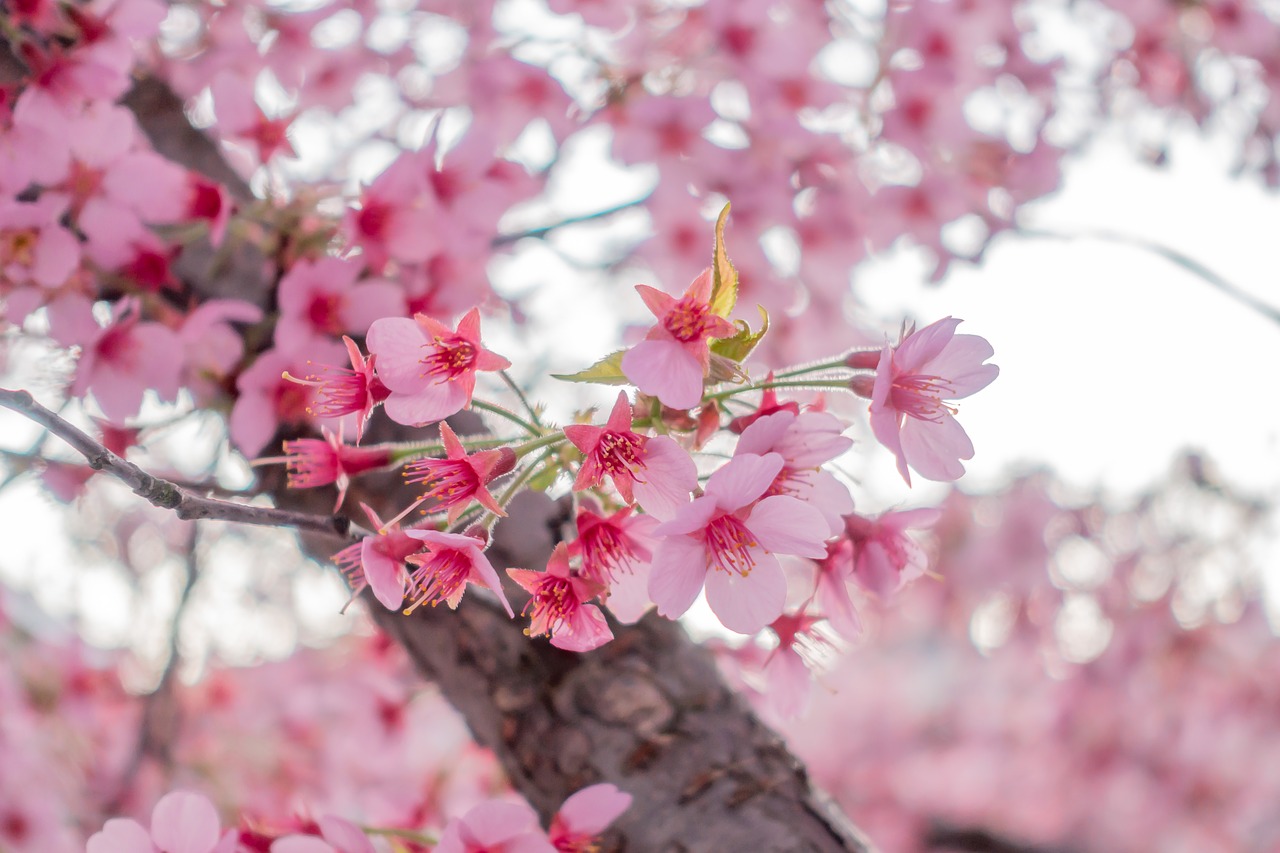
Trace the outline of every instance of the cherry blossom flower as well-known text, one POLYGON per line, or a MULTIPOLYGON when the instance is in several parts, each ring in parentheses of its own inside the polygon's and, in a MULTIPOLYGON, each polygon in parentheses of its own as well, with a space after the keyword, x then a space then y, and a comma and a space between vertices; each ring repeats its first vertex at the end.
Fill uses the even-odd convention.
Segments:
POLYGON ((86 853, 234 853, 238 833, 230 829, 220 837, 218 815, 212 803, 204 796, 190 792, 174 791, 161 798, 153 809, 149 831, 133 819, 116 818, 108 820, 102 829, 88 840, 86 853))
POLYGON ((410 536, 393 521, 384 523, 373 509, 360 503, 375 533, 341 550, 331 558, 346 578, 352 590, 352 601, 366 586, 372 588, 375 598, 391 611, 399 609, 403 601, 407 576, 404 563, 407 558, 421 550, 420 540, 410 536))
POLYGON ((782 615, 768 626, 778 639, 778 647, 770 653, 764 664, 763 670, 768 686, 766 696, 775 711, 783 718, 792 718, 802 715, 807 708, 811 695, 813 667, 815 660, 834 650, 834 644, 820 630, 822 618, 804 613, 782 615))
POLYGON ((582 573, 587 577, 605 586, 612 585, 619 574, 631 574, 639 566, 651 561, 652 533, 659 521, 651 515, 633 514, 633 509, 627 506, 605 517, 594 511, 600 509, 585 499, 580 505, 576 517, 577 539, 570 544, 571 551, 582 558, 582 573))
POLYGON ((80 265, 80 245, 74 236, 58 223, 66 208, 66 199, 55 194, 45 194, 31 203, 7 199, 0 200, 0 274, 8 285, 32 283, 51 289, 63 284, 80 265))
POLYGON ((607 474, 627 503, 638 502, 645 510, 663 518, 670 517, 676 508, 686 502, 697 481, 696 467, 688 453, 668 436, 651 437, 638 434, 631 429, 633 409, 621 391, 605 426, 569 425, 564 428, 565 435, 585 455, 574 485, 575 491, 596 487, 607 474))
POLYGON ((917 331, 909 332, 896 346, 886 345, 880 352, 874 380, 866 376, 855 376, 851 386, 857 394, 871 399, 870 420, 874 436, 897 457, 899 471, 909 486, 910 482, 909 466, 928 479, 943 481, 957 480, 965 472, 960 460, 972 458, 974 451, 971 441, 954 417, 956 409, 943 401, 965 398, 990 384, 998 376, 998 366, 982 363, 994 353, 988 341, 975 335, 954 335, 961 320, 947 317, 917 331))
POLYGON ((514 451, 508 447, 481 451, 468 455, 464 446, 446 422, 440 422, 440 433, 447 458, 421 458, 408 463, 403 473, 407 483, 422 483, 427 489, 400 517, 427 501, 434 501, 432 511, 447 509, 449 524, 455 522, 473 500, 496 515, 505 517, 506 513, 486 487, 488 483, 512 470, 516 461, 514 451))
POLYGON ((801 414, 780 410, 758 419, 744 430, 735 450, 735 455, 746 453, 761 455, 771 452, 780 453, 785 464, 766 494, 792 495, 819 509, 827 520, 832 536, 842 528, 842 516, 854 512, 853 500, 848 489, 831 473, 822 469, 823 464, 836 458, 852 446, 853 441, 842 434, 844 426, 836 417, 824 412, 808 412, 801 414))
POLYGON ((826 554, 827 524, 818 510, 796 498, 783 495, 764 496, 785 464, 782 455, 771 452, 762 456, 747 453, 733 458, 710 477, 703 495, 681 509, 674 519, 655 528, 655 535, 664 536, 654 557, 648 592, 661 614, 673 619, 686 612, 705 584, 708 604, 728 629, 751 635, 781 615, 786 595, 786 580, 774 554, 789 554, 819 558, 826 554))
MULTIPOLYGON (((286 374, 297 375, 303 373, 302 365, 306 363, 299 354, 287 354, 276 348, 262 352, 255 362, 237 376, 236 387, 238 395, 230 417, 230 436, 237 449, 249 456, 257 455, 265 447, 281 424, 300 425, 310 421, 316 389, 285 379, 286 374)), ((334 342, 316 348, 307 354, 322 364, 340 362, 346 353, 334 342)))
POLYGON ((664 405, 679 409, 689 409, 701 402, 704 380, 710 364, 709 339, 733 336, 736 330, 732 323, 712 312, 709 302, 713 285, 712 274, 709 268, 694 281, 679 300, 657 289, 642 284, 636 287, 646 305, 659 321, 646 335, 646 339, 628 350, 621 362, 622 371, 643 393, 658 397, 664 405))
POLYGON ((433 853, 557 853, 539 828, 536 815, 529 806, 518 802, 488 801, 474 807, 461 817, 451 820, 444 829, 433 853))
POLYGON ((560 542, 548 559, 546 570, 542 572, 516 568, 507 569, 508 575, 532 595, 522 614, 532 612, 531 623, 526 632, 529 636, 550 636, 552 645, 570 651, 583 652, 595 649, 614 638, 598 606, 585 603, 604 591, 603 585, 582 575, 575 575, 570 568, 568 543, 560 542))
POLYGON ((929 558, 922 546, 906 533, 908 528, 924 528, 932 526, 941 516, 940 510, 924 508, 911 510, 887 512, 875 519, 870 519, 854 514, 845 517, 846 535, 853 547, 851 573, 862 588, 880 597, 890 595, 926 572, 929 558))
POLYGON ((599 848, 599 836, 620 815, 629 808, 633 800, 632 796, 607 783, 601 783, 584 788, 570 795, 552 819, 548 833, 550 842, 559 853, 588 853, 599 848))
POLYGON ((283 443, 284 456, 257 459, 251 464, 258 465, 284 463, 288 468, 287 484, 289 488, 313 488, 336 483, 339 489, 334 513, 341 508, 352 476, 390 465, 393 461, 389 449, 385 447, 362 448, 344 443, 341 432, 334 433, 325 429, 321 439, 306 438, 287 441, 283 443))
POLYGON ((376 368, 378 376, 391 392, 385 404, 387 415, 398 423, 419 426, 442 420, 470 405, 478 371, 497 371, 511 366, 508 360, 484 348, 480 341, 480 310, 472 308, 460 321, 456 331, 424 314, 417 314, 414 319, 389 317, 374 321, 368 330, 367 347, 377 358, 376 368))
MULTIPOLYGON (((786 411, 797 415, 801 412, 799 402, 793 401, 779 402, 775 388, 766 388, 763 392, 756 411, 732 419, 728 425, 729 430, 737 434, 741 434, 750 426, 762 417, 782 411, 786 411)), ((765 379, 766 384, 774 382, 774 371, 769 371, 765 379)))
POLYGON ((280 281, 277 297, 281 313, 275 332, 275 345, 287 352, 307 351, 319 339, 323 341, 349 333, 364 332, 376 319, 395 317, 404 313, 405 303, 399 286, 389 281, 357 281, 362 271, 362 265, 328 255, 315 261, 296 262, 280 281))
POLYGON ((158 323, 141 321, 141 308, 136 298, 123 298, 115 304, 107 326, 100 326, 93 316, 92 307, 86 299, 68 294, 50 305, 51 334, 62 344, 79 344, 81 352, 71 393, 80 397, 92 392, 104 414, 112 421, 121 422, 139 412, 146 389, 154 389, 162 399, 171 400, 177 396, 182 362, 175 354, 180 352, 180 340, 172 330, 158 323))
POLYGON ((455 610, 469 582, 489 589, 498 597, 509 616, 514 618, 514 613, 502 590, 499 576, 483 552, 483 542, 469 535, 439 532, 432 530, 408 529, 405 534, 426 544, 427 552, 409 557, 409 562, 419 566, 411 575, 413 601, 408 613, 425 603, 437 604, 443 601, 455 610))
POLYGON ((389 257, 404 263, 419 263, 427 260, 439 248, 434 226, 439 214, 425 179, 426 172, 435 166, 420 152, 404 152, 362 192, 359 209, 349 211, 344 221, 344 230, 351 235, 352 242, 361 247, 364 258, 373 269, 382 269, 389 257))
POLYGON ((287 374, 283 377, 297 384, 313 387, 315 391, 315 403, 306 410, 317 418, 337 418, 352 414, 356 415, 356 444, 361 441, 364 429, 374 409, 386 399, 390 392, 375 374, 374 357, 366 358, 351 337, 342 336, 350 360, 351 368, 328 365, 320 365, 320 374, 310 373, 301 378, 287 374))

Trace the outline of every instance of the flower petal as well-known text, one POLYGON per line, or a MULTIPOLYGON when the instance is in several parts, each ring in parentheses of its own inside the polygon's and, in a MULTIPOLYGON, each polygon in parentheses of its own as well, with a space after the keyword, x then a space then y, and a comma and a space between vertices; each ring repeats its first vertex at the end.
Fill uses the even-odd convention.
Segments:
POLYGON ((162 798, 153 809, 151 820, 151 833, 153 842, 165 853, 209 853, 219 840, 219 819, 213 804, 204 796, 186 791, 175 791, 162 798))
POLYGON ((828 552, 824 543, 830 534, 827 521, 818 509, 802 501, 785 495, 775 495, 761 500, 752 510, 746 522, 747 527, 761 546, 772 553, 787 554, 815 558, 824 558, 828 552))
POLYGON ((707 574, 705 549, 702 542, 687 536, 675 536, 663 540, 658 546, 649 578, 648 591, 650 599, 655 603, 660 614, 673 619, 683 615, 693 603, 702 587, 707 574))
POLYGON ((646 512, 664 520, 673 518, 679 508, 689 503, 689 495, 697 483, 697 468, 689 454, 669 436, 659 436, 648 439, 642 452, 643 471, 638 474, 633 485, 634 497, 646 512))
POLYGON ((704 369, 696 357, 674 340, 645 340, 634 346, 623 356, 621 367, 624 375, 644 393, 657 397, 664 405, 679 409, 690 409, 702 401, 704 369))
POLYGON ((713 571, 707 573, 706 592, 708 605, 727 629, 745 634, 754 634, 770 624, 782 614, 786 598, 786 580, 776 559, 769 554, 759 553, 755 555, 756 566, 745 576, 733 572, 713 571))
POLYGON ((784 466, 784 458, 778 453, 768 453, 763 455, 747 454, 736 455, 710 476, 705 488, 705 493, 714 498, 721 509, 731 512, 757 500, 768 490, 784 466))

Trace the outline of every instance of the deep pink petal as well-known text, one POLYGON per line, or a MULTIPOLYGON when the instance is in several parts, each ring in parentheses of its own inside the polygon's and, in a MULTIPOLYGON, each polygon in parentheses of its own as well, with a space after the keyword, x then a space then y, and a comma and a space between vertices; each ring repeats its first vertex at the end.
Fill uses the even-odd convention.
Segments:
POLYGON ((676 409, 690 409, 702 401, 704 369, 695 356, 689 354, 678 342, 666 340, 646 340, 632 347, 623 357, 621 365, 624 375, 644 393, 657 397, 663 404, 676 409))
POLYGON ((759 550, 754 556, 756 566, 745 577, 734 572, 712 571, 706 574, 706 594, 708 605, 726 628, 744 634, 755 634, 782 615, 786 598, 786 579, 776 558, 759 550))
POLYGON ((677 300, 673 297, 658 289, 645 285, 636 285, 635 289, 640 295, 646 306, 657 319, 662 320, 670 310, 677 300))
POLYGON ((762 455, 746 454, 736 455, 711 475, 705 487, 705 493, 715 498, 717 504, 721 509, 731 512, 756 501, 768 490, 784 466, 784 458, 775 452, 762 455))
POLYGON ((398 610, 404 600, 405 574, 400 563, 376 549, 377 536, 368 536, 363 539, 361 547, 361 560, 365 578, 378 601, 390 610, 398 610))
POLYGON ((673 619, 683 615, 694 602, 707 576, 706 553, 702 542, 687 536, 674 536, 661 541, 656 550, 648 586, 649 597, 655 603, 660 614, 673 619))
POLYGON ((589 604, 581 606, 573 619, 559 631, 553 633, 550 641, 553 646, 570 651, 579 652, 591 651, 613 640, 613 635, 598 607, 589 604))

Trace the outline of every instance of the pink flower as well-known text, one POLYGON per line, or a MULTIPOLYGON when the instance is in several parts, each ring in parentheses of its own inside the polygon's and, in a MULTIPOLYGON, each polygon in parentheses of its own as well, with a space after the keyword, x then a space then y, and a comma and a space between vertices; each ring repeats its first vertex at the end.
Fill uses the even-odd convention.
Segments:
POLYGON ((132 819, 115 818, 107 821, 102 830, 94 834, 87 842, 86 853, 234 853, 238 833, 230 829, 219 838, 219 819, 213 804, 205 796, 177 790, 164 796, 153 808, 149 831, 132 819))
POLYGON ((434 853, 556 853, 538 827, 537 816, 526 804, 513 802, 489 801, 474 807, 462 817, 451 820, 442 832, 439 843, 434 849, 434 853))
POLYGON ((956 480, 965 473, 959 460, 972 458, 974 451, 971 441, 953 416, 957 410, 942 401, 965 398, 990 384, 998 376, 998 366, 982 363, 994 353, 988 341, 975 335, 954 335, 961 320, 948 317, 906 335, 897 346, 886 346, 881 350, 873 382, 863 375, 851 380, 854 392, 871 398, 870 421, 875 438, 896 455, 900 474, 910 485, 909 465, 925 478, 938 481, 956 480))
POLYGON ((460 321, 456 332, 425 314, 417 314, 414 319, 389 317, 375 321, 368 330, 367 347, 377 358, 376 368, 378 376, 391 392, 385 404, 387 415, 398 423, 419 426, 442 420, 470 405, 478 371, 497 371, 511 366, 508 360, 484 348, 480 341, 480 317, 478 309, 473 309, 460 321))
POLYGON ((636 287, 646 305, 659 321, 647 334, 645 340, 630 349, 623 357, 621 365, 624 374, 644 393, 658 397, 663 404, 678 409, 690 409, 702 400, 704 378, 708 371, 710 359, 709 339, 733 336, 737 330, 729 321, 712 312, 709 302, 713 283, 711 269, 697 277, 680 300, 654 288, 642 285, 636 287))
POLYGON ((337 483, 338 491, 334 512, 340 510, 352 476, 390 465, 393 460, 387 447, 362 448, 345 444, 341 434, 322 430, 323 439, 304 438, 283 442, 284 456, 255 459, 253 465, 284 463, 288 469, 287 484, 289 488, 313 488, 337 483))
POLYGON ((182 362, 179 338, 172 330, 158 323, 140 322, 140 308, 136 298, 123 298, 114 306, 110 322, 104 327, 98 325, 88 301, 77 296, 65 296, 50 306, 51 333, 60 343, 80 345, 81 352, 71 393, 79 397, 92 392, 104 414, 116 423, 139 413, 146 389, 153 389, 163 400, 176 399, 182 362))
POLYGON ((415 599, 408 612, 428 602, 434 605, 444 601, 455 610, 463 595, 468 583, 480 585, 492 591, 500 600, 509 616, 514 618, 514 613, 502 590, 498 574, 483 553, 481 541, 468 535, 439 532, 433 530, 411 529, 405 531, 406 535, 425 543, 427 553, 408 557, 409 562, 418 566, 411 577, 415 599))
POLYGON ((771 452, 780 453, 785 464, 766 494, 791 495, 819 509, 827 520, 831 535, 838 533, 842 526, 842 516, 854 511, 853 500, 847 487, 821 466, 839 456, 852 446, 853 440, 842 435, 844 424, 826 412, 808 412, 798 415, 786 410, 780 410, 759 418, 743 431, 734 455, 745 453, 760 455, 771 452))
POLYGON ((433 511, 448 509, 448 523, 454 523, 474 499, 486 509, 498 516, 507 515, 486 487, 489 482, 513 470, 516 454, 508 447, 483 451, 469 455, 447 422, 440 422, 440 432, 447 458, 423 458, 412 461, 405 467, 404 476, 407 483, 423 483, 427 490, 400 517, 426 501, 434 501, 433 511))
MULTIPOLYGON (((792 401, 780 403, 777 397, 776 388, 766 388, 762 393, 761 399, 755 411, 732 419, 729 424, 729 430, 735 433, 740 434, 759 419, 763 417, 781 411, 787 411, 798 415, 800 411, 799 403, 792 401)), ((771 370, 766 377, 766 382, 774 382, 774 374, 771 370)))
POLYGON ((605 586, 611 585, 618 574, 630 574, 640 565, 651 561, 652 530, 660 522, 650 515, 633 515, 631 507, 626 507, 606 517, 598 514, 585 505, 580 505, 576 518, 578 537, 571 545, 571 550, 582 557, 582 573, 587 577, 605 586))
POLYGON ((578 791, 567 799, 553 818, 548 832, 551 843, 559 853, 588 853, 599 848, 599 835, 631 805, 633 799, 631 795, 619 790, 615 785, 604 783, 589 786, 578 791))
POLYGON ((426 172, 434 169, 434 164, 420 152, 404 152, 363 191, 360 209, 349 211, 344 221, 344 230, 351 235, 352 242, 361 247, 364 258, 373 269, 381 270, 389 257, 404 263, 422 263, 440 248, 434 226, 440 216, 426 181, 426 172))
POLYGON ((770 654, 762 669, 768 685, 766 696, 776 712, 783 718, 792 718, 802 715, 807 708, 811 694, 812 680, 810 661, 819 658, 833 648, 829 639, 816 629, 823 619, 804 613, 782 615, 768 626, 777 637, 779 644, 770 654))
POLYGON ((728 629, 747 634, 755 633, 781 615, 786 597, 786 581, 774 553, 820 558, 826 554, 827 524, 818 510, 795 498, 781 495, 763 497, 785 464, 782 456, 774 452, 760 456, 749 454, 737 455, 710 477, 703 495, 681 509, 673 520, 660 525, 654 533, 668 537, 659 543, 649 582, 649 594, 661 614, 674 619, 687 611, 705 584, 708 604, 728 629))
POLYGON ((276 346, 290 353, 308 350, 317 339, 324 341, 349 333, 365 331, 376 319, 403 315, 405 304, 400 287, 388 281, 357 281, 362 271, 361 265, 334 257, 325 257, 315 261, 298 261, 281 280, 277 293, 281 314, 275 333, 276 346))
POLYGON ((343 336, 342 340, 347 350, 351 365, 350 369, 329 365, 320 365, 320 375, 310 373, 302 379, 285 373, 285 378, 298 384, 315 388, 316 403, 308 409, 308 413, 319 418, 338 418, 350 414, 356 414, 357 445, 362 438, 363 431, 374 409, 391 393, 374 373, 374 357, 365 358, 351 337, 343 336))
POLYGON ((34 283, 50 290, 64 283, 80 265, 80 244, 73 234, 58 223, 66 208, 66 198, 52 194, 44 194, 36 201, 30 203, 7 199, 0 201, 0 273, 8 284, 34 283))
MULTIPOLYGON (((255 455, 263 449, 281 424, 302 425, 310 420, 315 395, 314 389, 283 378, 287 374, 303 373, 300 365, 305 363, 300 356, 287 354, 274 348, 265 351, 237 377, 236 385, 238 393, 230 418, 230 433, 232 441, 240 451, 248 455, 255 455)), ((327 343, 310 353, 321 363, 331 363, 343 360, 343 350, 335 343, 327 343)))
POLYGON ((566 650, 579 652, 590 651, 612 640, 613 636, 598 607, 586 603, 604 590, 603 585, 580 575, 574 575, 570 569, 568 543, 560 542, 548 560, 545 571, 540 572, 516 568, 507 568, 507 574, 531 595, 521 615, 533 610, 530 627, 525 632, 530 636, 550 636, 552 645, 566 650))
POLYGON ((383 523, 374 510, 361 503, 375 533, 340 551, 331 558, 346 578, 352 590, 352 601, 366 586, 371 588, 376 599, 390 610, 398 610, 403 601, 407 574, 404 567, 405 559, 421 550, 420 542, 393 522, 383 523))
POLYGON ((565 436, 585 455, 573 487, 579 491, 598 486, 606 475, 611 478, 619 493, 628 504, 638 500, 647 511, 667 518, 684 502, 697 481, 696 467, 689 455, 672 438, 642 436, 631 429, 633 412, 624 392, 620 392, 605 426, 569 425, 564 428, 565 436))
POLYGON ((923 548, 906 533, 907 529, 930 527, 940 518, 941 512, 935 509, 917 509, 885 513, 876 519, 869 519, 853 514, 846 516, 846 535, 853 547, 851 573, 860 586, 873 594, 883 597, 895 592, 924 573, 928 565, 928 557, 923 548))

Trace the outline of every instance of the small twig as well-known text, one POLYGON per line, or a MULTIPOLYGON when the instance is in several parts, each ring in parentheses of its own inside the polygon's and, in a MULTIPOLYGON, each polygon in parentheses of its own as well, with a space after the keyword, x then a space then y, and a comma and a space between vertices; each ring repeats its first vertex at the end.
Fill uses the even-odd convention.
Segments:
POLYGON ((1243 290, 1224 277, 1198 261, 1185 254, 1162 244, 1139 237, 1106 230, 1085 230, 1077 232, 1061 232, 1045 229, 1019 228, 1016 233, 1024 237, 1069 241, 1077 239, 1089 239, 1137 248, 1150 252, 1188 271, 1232 299, 1275 323, 1280 325, 1280 309, 1266 303, 1243 290))
POLYGON ((0 406, 10 409, 45 427, 48 431, 62 439, 87 459, 90 467, 108 474, 125 483, 138 495, 157 507, 174 511, 179 518, 186 520, 208 519, 271 527, 285 527, 346 538, 350 531, 350 521, 343 515, 320 516, 268 507, 260 507, 199 496, 173 482, 154 476, 115 454, 78 428, 35 401, 29 392, 0 389, 0 406))
MULTIPOLYGON (((224 487, 213 481, 195 481, 172 477, 164 477, 168 481, 185 490, 206 496, 213 495, 226 498, 253 497, 263 494, 262 489, 233 489, 224 487)), ((89 466, 81 466, 39 454, 0 448, 0 456, 13 461, 16 465, 13 477, 26 472, 34 465, 61 465, 78 470, 89 466)), ((6 481, 0 483, 1 489, 6 481)))
POLYGON ((547 225, 521 231, 497 235, 491 242, 491 246, 495 248, 510 244, 526 238, 542 238, 551 232, 560 228, 572 225, 584 223, 608 217, 640 206, 648 199, 647 195, 641 198, 628 201, 612 207, 591 213, 568 217, 547 225))

